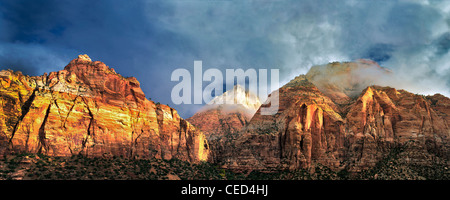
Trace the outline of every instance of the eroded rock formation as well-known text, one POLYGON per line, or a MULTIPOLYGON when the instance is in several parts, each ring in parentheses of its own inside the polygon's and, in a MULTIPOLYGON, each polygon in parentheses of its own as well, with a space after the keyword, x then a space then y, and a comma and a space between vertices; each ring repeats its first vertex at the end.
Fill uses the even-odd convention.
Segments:
POLYGON ((87 55, 81 55, 76 59, 72 60, 63 70, 40 76, 32 77, 8 70, 0 71, 1 86, 0 91, 0 127, 0 154, 28 152, 35 153, 42 153, 53 156, 68 156, 80 154, 87 156, 121 156, 131 158, 158 158, 169 159, 176 158, 193 162, 208 160, 209 148, 205 135, 179 116, 176 110, 168 106, 157 104, 147 99, 140 87, 140 83, 133 77, 125 78, 100 61, 93 62, 87 55))
POLYGON ((216 162, 221 161, 223 153, 226 148, 224 141, 227 140, 232 140, 241 129, 246 126, 261 104, 258 97, 250 91, 246 91, 241 85, 235 85, 231 90, 227 91, 221 95, 216 97, 191 117, 186 120, 200 129, 207 136, 211 149, 211 161, 216 162))
MULTIPOLYGON (((335 85, 330 81, 319 88, 308 79, 315 76, 307 75, 300 75, 279 89, 279 109, 276 115, 260 115, 259 109, 247 126, 242 129, 233 141, 227 141, 228 150, 224 152, 222 163, 224 167, 233 169, 246 170, 294 169, 311 167, 318 163, 336 170, 346 169, 350 171, 358 171, 372 167, 393 149, 407 144, 410 152, 408 160, 413 163, 421 164, 429 162, 432 157, 437 156, 448 160, 450 155, 449 103, 450 99, 441 95, 427 96, 418 95, 388 87, 374 86, 366 86, 357 96, 353 96, 356 89, 346 90, 347 86, 368 84, 372 82, 359 83, 348 81, 348 84, 335 85)), ((350 74, 353 67, 339 65, 339 69, 344 69, 344 72, 325 74, 332 81, 337 73, 342 79, 342 74, 350 74)), ((360 65, 353 63, 347 63, 343 65, 360 65)))
MULTIPOLYGON (((68 156, 81 154, 90 157, 122 156, 129 158, 147 158, 178 159, 194 162, 210 160, 226 168, 242 170, 261 170, 310 168, 319 163, 337 171, 343 169, 355 172, 370 168, 396 148, 408 146, 402 155, 407 155, 401 159, 414 164, 426 164, 436 157, 450 160, 450 99, 442 95, 424 96, 389 87, 376 86, 378 79, 366 79, 355 81, 353 77, 367 71, 383 75, 391 73, 373 62, 362 60, 352 63, 336 63, 312 68, 308 74, 297 77, 270 95, 279 95, 278 112, 274 115, 260 115, 260 109, 268 105, 261 105, 253 117, 235 105, 232 109, 216 105, 203 110, 189 119, 194 125, 181 118, 173 108, 146 99, 138 81, 132 77, 126 79, 100 61, 93 62, 88 56, 82 55, 68 63, 64 70, 32 77, 8 70, 0 71, 0 155, 28 152, 46 154, 52 156, 68 156)), ((247 109, 259 106, 259 101, 248 101, 249 94, 236 87, 241 92, 237 100, 246 102, 247 109)))
POLYGON ((236 85, 230 90, 225 92, 221 95, 216 97, 191 117, 187 119, 189 122, 198 127, 208 136, 212 139, 218 138, 226 134, 233 134, 237 132, 248 123, 261 104, 258 97, 254 94, 248 91, 240 85, 236 85))

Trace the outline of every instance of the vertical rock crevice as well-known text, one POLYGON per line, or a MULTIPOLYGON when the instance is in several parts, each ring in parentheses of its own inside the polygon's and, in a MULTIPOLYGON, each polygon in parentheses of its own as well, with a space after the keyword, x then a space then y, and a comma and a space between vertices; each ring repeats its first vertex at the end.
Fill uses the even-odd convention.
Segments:
POLYGON ((23 120, 29 111, 34 100, 36 96, 36 93, 38 90, 37 86, 33 91, 29 98, 25 101, 21 107, 21 114, 17 122, 14 126, 11 136, 9 139, 9 144, 12 149, 13 147, 12 139, 13 139, 19 125, 23 120))
POLYGON ((48 152, 49 148, 49 147, 46 141, 46 131, 45 129, 50 112, 52 104, 50 103, 47 109, 42 123, 39 129, 38 136, 38 142, 39 140, 38 148, 38 153, 42 153, 44 149, 44 152, 48 152))

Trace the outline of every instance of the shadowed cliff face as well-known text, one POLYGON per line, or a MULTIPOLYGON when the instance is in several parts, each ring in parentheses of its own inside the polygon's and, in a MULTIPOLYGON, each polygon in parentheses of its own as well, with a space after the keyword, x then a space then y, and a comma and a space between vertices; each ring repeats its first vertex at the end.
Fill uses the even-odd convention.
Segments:
MULTIPOLYGON (((359 92, 358 96, 346 99, 338 98, 333 94, 340 93, 348 97, 344 88, 340 87, 328 88, 318 87, 309 80, 309 76, 300 75, 279 89, 279 112, 275 115, 270 116, 260 115, 258 110, 247 126, 242 129, 233 141, 228 141, 229 150, 225 151, 222 162, 224 167, 241 170, 256 169, 266 170, 271 169, 288 169, 309 168, 318 163, 336 170, 346 169, 350 171, 359 171, 373 167, 379 161, 388 155, 391 150, 408 145, 408 162, 415 164, 427 164, 436 156, 449 160, 450 151, 449 136, 450 138, 449 117, 450 99, 441 95, 427 96, 418 95, 388 87, 370 86, 359 92)), ((351 68, 345 67, 344 75, 350 73, 351 68)))
POLYGON ((138 81, 134 77, 127 78, 123 77, 100 61, 92 62, 88 56, 81 55, 76 59, 72 60, 63 70, 35 77, 25 76, 19 73, 5 70, 0 72, 1 87, 0 91, 1 97, 0 118, 0 153, 18 153, 23 152, 42 153, 54 156, 68 156, 80 154, 88 156, 117 156, 147 158, 179 159, 194 162, 208 160, 209 146, 203 133, 181 118, 173 108, 155 103, 146 99, 138 81))

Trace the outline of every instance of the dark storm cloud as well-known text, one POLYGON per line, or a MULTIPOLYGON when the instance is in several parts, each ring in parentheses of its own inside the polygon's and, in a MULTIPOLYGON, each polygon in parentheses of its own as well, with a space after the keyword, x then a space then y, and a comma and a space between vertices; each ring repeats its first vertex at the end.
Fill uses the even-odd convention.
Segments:
POLYGON ((8 31, 11 36, 9 39, 12 41, 19 41, 28 43, 32 42, 37 43, 43 43, 48 38, 42 37, 63 26, 63 22, 59 16, 62 14, 57 3, 58 1, 53 0, 33 1, 19 0, 17 1, 5 1, 2 6, 3 18, 9 22, 8 31))
POLYGON ((389 60, 394 49, 393 45, 389 44, 384 44, 380 43, 382 44, 377 44, 373 45, 367 50, 365 54, 363 54, 362 58, 367 58, 375 61, 379 63, 389 60))
POLYGON ((53 39, 57 35, 62 35, 66 22, 60 17, 63 13, 56 1, 49 0, 41 1, 31 1, 20 0, 16 1, 2 1, 0 4, 0 28, 2 28, 0 34, 0 65, 2 69, 7 68, 21 71, 28 75, 40 75, 46 72, 60 70, 71 56, 64 55, 65 53, 74 54, 64 44, 60 47, 50 45, 48 41, 53 39))
POLYGON ((450 48, 450 32, 447 32, 439 37, 436 41, 437 53, 439 55, 443 55, 447 54, 450 48))
POLYGON ((210 1, 206 0, 180 1, 136 0, 132 1, 108 0, 93 1, 29 0, 5 0, 0 2, 0 69, 11 68, 32 75, 39 75, 46 72, 59 70, 79 54, 86 53, 94 60, 101 60, 124 76, 134 76, 139 80, 146 95, 153 100, 174 106, 184 118, 192 115, 199 106, 171 105, 170 92, 175 83, 170 81, 171 72, 177 68, 193 69, 193 60, 203 60, 203 68, 280 68, 281 84, 285 83, 297 75, 306 72, 311 66, 334 61, 347 61, 360 58, 370 58, 393 70, 404 81, 391 84, 424 94, 439 92, 449 96, 450 56, 448 52, 450 46, 448 23, 450 19, 450 1, 384 1, 354 0, 250 1, 210 1))

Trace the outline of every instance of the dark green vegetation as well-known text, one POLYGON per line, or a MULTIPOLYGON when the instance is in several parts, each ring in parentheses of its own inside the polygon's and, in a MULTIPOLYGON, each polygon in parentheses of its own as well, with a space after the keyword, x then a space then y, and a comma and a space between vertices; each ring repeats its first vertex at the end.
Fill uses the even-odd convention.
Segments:
POLYGON ((135 160, 118 157, 108 158, 89 158, 81 156, 74 156, 69 158, 57 157, 50 157, 38 154, 23 154, 6 157, 0 161, 0 180, 101 180, 180 180, 292 180, 372 180, 376 179, 387 180, 448 180, 450 176, 448 165, 444 162, 436 161, 435 163, 424 165, 418 165, 406 164, 399 159, 402 155, 402 149, 397 149, 389 154, 386 158, 381 161, 373 168, 356 174, 352 174, 345 170, 335 172, 324 166, 317 164, 311 169, 306 169, 291 171, 283 170, 268 172, 253 171, 245 172, 235 172, 220 168, 216 165, 209 163, 192 164, 188 162, 177 160, 159 160, 155 159, 147 160, 135 160))
POLYGON ((91 158, 80 156, 73 156, 69 158, 61 157, 51 157, 39 154, 19 154, 21 155, 10 156, 0 161, 0 180, 17 179, 30 180, 127 180, 131 179, 138 180, 181 180, 198 179, 202 180, 215 179, 223 179, 222 172, 209 163, 193 164, 175 159, 171 160, 160 160, 156 159, 146 160, 135 160, 118 157, 108 158, 91 158))
POLYGON ((450 175, 449 162, 440 156, 432 154, 420 154, 420 151, 413 151, 408 149, 408 145, 393 148, 385 158, 380 161, 371 169, 363 171, 356 176, 355 179, 372 180, 450 180, 450 175), (408 162, 408 158, 413 158, 414 156, 418 157, 422 156, 421 161, 408 162))

